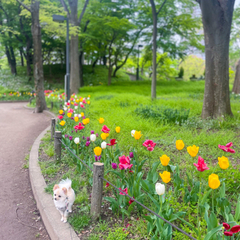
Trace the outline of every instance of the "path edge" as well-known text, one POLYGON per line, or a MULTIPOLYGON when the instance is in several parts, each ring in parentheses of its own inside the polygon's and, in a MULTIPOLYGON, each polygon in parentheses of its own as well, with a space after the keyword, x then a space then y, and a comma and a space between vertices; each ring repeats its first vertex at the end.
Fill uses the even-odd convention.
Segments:
MULTIPOLYGON (((40 167, 38 163, 38 153, 41 140, 50 128, 52 126, 49 126, 40 134, 34 142, 31 149, 29 159, 29 173, 30 181, 34 197, 43 222, 48 233, 51 239, 52 240, 79 240, 79 238, 69 223, 63 223, 60 221, 61 217, 60 214, 55 207, 51 196, 45 192, 46 184, 41 171, 40 167)), ((44 111, 44 112, 53 116, 55 115, 48 111, 44 111)))

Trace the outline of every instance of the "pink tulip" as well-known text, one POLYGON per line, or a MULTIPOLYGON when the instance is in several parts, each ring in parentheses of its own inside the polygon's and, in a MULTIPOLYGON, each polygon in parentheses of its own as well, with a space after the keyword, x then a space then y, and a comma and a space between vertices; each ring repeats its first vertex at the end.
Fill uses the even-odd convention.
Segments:
POLYGON ((199 156, 198 159, 198 163, 196 163, 198 164, 194 163, 194 166, 196 166, 198 171, 202 172, 206 170, 210 170, 209 169, 204 161, 204 159, 199 156))
MULTIPOLYGON (((123 189, 119 188, 119 189, 123 191, 127 194, 128 194, 128 188, 123 189)), ((126 195, 124 193, 120 192, 119 191, 119 195, 126 195)))
POLYGON ((152 140, 147 140, 143 143, 143 147, 144 145, 146 147, 148 151, 153 151, 155 146, 156 146, 156 142, 155 144, 152 140))
POLYGON ((230 147, 233 145, 231 141, 230 143, 227 143, 226 146, 222 145, 218 145, 218 149, 219 148, 224 151, 226 152, 235 153, 235 150, 231 149, 230 147))
POLYGON ((105 125, 103 126, 101 131, 105 133, 109 133, 110 131, 110 129, 105 125))

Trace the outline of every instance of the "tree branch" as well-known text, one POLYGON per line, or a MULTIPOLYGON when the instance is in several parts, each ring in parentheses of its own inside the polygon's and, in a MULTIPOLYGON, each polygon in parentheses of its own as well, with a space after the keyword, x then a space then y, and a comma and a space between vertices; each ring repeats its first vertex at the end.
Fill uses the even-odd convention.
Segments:
POLYGON ((19 0, 16 0, 17 2, 21 4, 24 8, 30 12, 32 12, 30 8, 19 0))
POLYGON ((89 2, 89 0, 86 0, 83 8, 79 18, 78 21, 79 26, 80 24, 82 19, 87 6, 89 2))
POLYGON ((160 11, 161 11, 167 0, 164 0, 164 1, 160 7, 156 14, 158 15, 160 11))
POLYGON ((64 0, 59 0, 62 5, 64 9, 67 13, 67 14, 69 18, 70 14, 67 6, 64 0))

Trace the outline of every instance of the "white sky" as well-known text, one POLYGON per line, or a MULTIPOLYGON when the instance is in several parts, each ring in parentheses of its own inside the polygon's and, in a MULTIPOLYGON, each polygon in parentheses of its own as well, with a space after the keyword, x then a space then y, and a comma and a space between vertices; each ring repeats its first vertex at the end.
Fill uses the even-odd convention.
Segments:
POLYGON ((235 7, 240 4, 240 0, 236 0, 235 3, 235 7))

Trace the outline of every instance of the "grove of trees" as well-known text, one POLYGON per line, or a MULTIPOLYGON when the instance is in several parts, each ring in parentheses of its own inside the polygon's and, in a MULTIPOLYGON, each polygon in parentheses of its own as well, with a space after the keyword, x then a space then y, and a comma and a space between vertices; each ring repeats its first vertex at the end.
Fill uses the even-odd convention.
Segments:
MULTIPOLYGON (((111 80, 124 65, 131 62, 133 66, 138 64, 139 45, 142 45, 140 63, 141 74, 147 68, 152 82, 151 93, 151 98, 156 99, 156 82, 164 76, 168 79, 177 77, 176 66, 183 61, 185 56, 195 51, 205 51, 206 66, 205 71, 205 90, 202 114, 203 118, 225 115, 232 115, 230 106, 229 87, 229 49, 230 37, 235 0, 198 0, 194 1, 184 0, 90 0, 81 1, 77 0, 0 0, 0 24, 1 30, 0 41, 1 45, 0 50, 1 57, 6 57, 12 74, 17 74, 17 59, 21 58, 21 65, 26 64, 27 74, 30 78, 33 73, 37 100, 36 112, 42 112, 46 107, 43 93, 44 87, 43 64, 64 64, 66 57, 66 23, 53 22, 52 15, 56 14, 68 17, 70 24, 70 87, 71 93, 77 93, 84 84, 83 73, 84 60, 87 59, 92 68, 93 73, 97 64, 105 66, 108 70, 108 85, 111 85, 111 80), (203 45, 203 35, 205 40, 203 45)), ((238 33, 236 29, 238 18, 234 17, 233 31, 236 37, 238 33)), ((236 45, 236 41, 231 38, 231 46, 236 45)), ((235 56, 234 51, 230 51, 235 56)), ((236 13, 240 12, 237 8, 236 13)))

